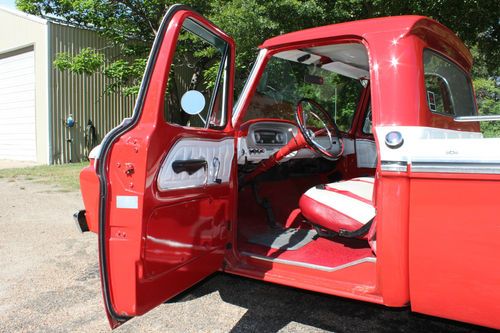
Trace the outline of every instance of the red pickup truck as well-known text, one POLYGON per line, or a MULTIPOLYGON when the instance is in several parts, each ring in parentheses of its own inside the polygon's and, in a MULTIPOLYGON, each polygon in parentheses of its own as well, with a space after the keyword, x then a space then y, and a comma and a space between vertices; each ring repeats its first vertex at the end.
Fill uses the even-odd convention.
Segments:
POLYGON ((86 209, 74 215, 81 230, 98 233, 100 270, 106 310, 112 327, 150 310, 217 271, 221 271, 298 288, 395 307, 410 306, 413 311, 500 329, 500 140, 481 136, 479 121, 486 120, 478 116, 470 74, 473 57, 451 30, 428 18, 417 16, 388 17, 325 26, 294 32, 269 39, 262 44, 250 75, 235 104, 235 45, 233 39, 202 16, 183 5, 169 8, 152 48, 133 116, 111 131, 90 155, 90 165, 81 172, 81 188, 86 209))

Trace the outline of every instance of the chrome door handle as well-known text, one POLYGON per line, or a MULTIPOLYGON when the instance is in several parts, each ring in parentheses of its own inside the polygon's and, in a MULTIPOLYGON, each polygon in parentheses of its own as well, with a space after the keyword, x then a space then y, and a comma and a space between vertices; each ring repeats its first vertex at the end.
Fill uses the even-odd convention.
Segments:
POLYGON ((187 172, 189 176, 195 173, 199 170, 203 168, 203 169, 207 170, 207 161, 203 159, 192 159, 190 160, 177 160, 172 163, 172 167, 173 171, 177 174, 183 172, 187 172))
POLYGON ((222 180, 219 178, 220 166, 220 162, 218 158, 216 157, 213 158, 212 164, 214 169, 213 180, 214 183, 221 184, 222 180))

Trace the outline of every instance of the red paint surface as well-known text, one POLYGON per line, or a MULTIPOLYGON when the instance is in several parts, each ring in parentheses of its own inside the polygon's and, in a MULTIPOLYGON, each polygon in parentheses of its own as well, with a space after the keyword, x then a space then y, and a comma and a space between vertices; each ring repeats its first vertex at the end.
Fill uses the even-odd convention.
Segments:
POLYGON ((428 175, 424 178, 411 178, 410 209, 409 266, 412 310, 424 313, 496 328, 500 330, 500 251, 498 247, 500 235, 500 217, 498 209, 498 201, 500 197, 500 182, 498 178, 478 180, 473 176, 460 179, 442 179, 428 175))
MULTIPOLYGON (((241 210, 245 192, 238 194, 235 163, 230 184, 162 193, 156 187, 156 178, 162 161, 174 143, 184 137, 219 139, 235 136, 244 114, 222 131, 190 129, 166 124, 162 115, 165 87, 179 29, 186 16, 192 16, 229 42, 234 52, 232 40, 206 20, 190 11, 180 11, 171 21, 157 59, 139 123, 114 143, 107 163, 109 198, 106 230, 108 261, 103 263, 109 269, 113 308, 120 314, 137 315, 147 311, 219 269, 225 254, 226 271, 244 276, 315 291, 393 306, 404 306, 411 302, 414 311, 500 328, 499 251, 495 251, 500 237, 498 206, 500 176, 423 174, 377 172, 374 201, 377 211, 377 262, 364 263, 332 272, 267 262, 243 256, 236 250, 250 246, 242 239, 238 242, 236 221, 243 223, 266 220, 262 211, 241 210), (116 210, 115 195, 137 195, 139 200, 139 210, 116 210), (224 253, 222 247, 229 240, 234 246, 224 253), (133 166, 134 172, 127 175, 125 165, 133 166), (232 233, 226 230, 228 223, 233 223, 232 233), (237 221, 238 202, 241 216, 237 221)), ((451 31, 432 20, 417 15, 359 21, 310 29, 276 37, 265 42, 261 48, 268 48, 267 59, 274 53, 296 48, 348 42, 363 43, 369 52, 371 82, 369 87, 374 125, 426 126, 466 131, 479 131, 478 123, 456 123, 451 118, 429 113, 424 88, 422 52, 425 47, 449 57, 469 73, 472 61, 469 51, 451 31)), ((294 202, 313 180, 302 182, 295 180, 267 190, 275 197, 276 214, 281 223, 296 226, 300 223, 294 202)), ((83 196, 90 229, 97 233, 98 184, 92 164, 80 174, 83 196)), ((320 246, 291 254, 278 254, 289 258, 326 263, 334 257, 325 256, 327 240, 319 240, 320 246)), ((356 169, 355 154, 339 160, 338 169, 344 178, 352 178, 374 170, 356 169)), ((335 244, 338 255, 333 264, 350 260, 360 251, 352 251, 335 244)), ((372 138, 359 133, 363 117, 356 117, 349 138, 372 138)), ((242 101, 243 110, 247 107, 258 79, 242 101)), ((279 255, 264 249, 250 248, 267 255, 279 255)), ((232 110, 233 101, 230 95, 227 109, 232 110)), ((256 71, 260 77, 266 62, 256 71)), ((319 176, 314 182, 325 183, 319 176)), ((365 92, 363 105, 369 100, 365 92)))
POLYGON ((80 174, 80 186, 82 190, 82 197, 86 211, 86 219, 90 232, 98 233, 99 229, 98 222, 99 193, 99 181, 95 171, 94 160, 92 159, 89 166, 85 167, 80 174))
MULTIPOLYGON (((260 280, 322 293, 364 301, 381 304, 383 304, 383 300, 377 290, 376 273, 376 263, 372 262, 367 262, 345 268, 331 272, 327 272, 314 269, 264 261, 244 256, 237 256, 238 260, 233 263, 228 271, 230 273, 260 280)), ((228 260, 234 260, 230 256, 228 260)))
POLYGON ((409 212, 408 207, 409 183, 408 179, 404 177, 376 177, 375 186, 375 204, 377 215, 375 219, 377 236, 377 271, 378 287, 386 305, 393 306, 402 306, 406 305, 410 302, 408 266, 408 216, 409 212))
MULTIPOLYGON (((120 137, 112 147, 107 163, 109 172, 109 213, 106 225, 108 261, 103 264, 108 266, 113 308, 117 313, 129 316, 140 315, 179 293, 210 274, 220 269, 227 237, 227 227, 232 218, 232 212, 234 181, 229 184, 212 185, 195 189, 160 192, 155 184, 160 165, 175 142, 183 137, 217 140, 235 136, 229 124, 226 129, 220 131, 189 128, 167 124, 163 118, 164 102, 164 93, 178 33, 184 19, 192 17, 229 43, 232 57, 230 63, 234 64, 234 44, 231 39, 199 15, 183 10, 176 13, 169 24, 155 64, 139 123, 120 137), (116 195, 133 195, 138 197, 139 209, 117 209, 115 201, 116 195), (132 165, 134 173, 126 172, 132 165)), ((228 105, 229 118, 233 103, 229 96, 228 105)), ((231 73, 235 69, 230 65, 231 73)))
POLYGON ((301 248, 296 250, 284 251, 277 249, 268 248, 242 240, 242 242, 239 247, 240 251, 244 252, 268 257, 272 259, 278 258, 284 260, 321 266, 334 268, 354 261, 373 256, 371 249, 366 241, 359 241, 349 240, 344 243, 342 239, 334 241, 323 238, 318 238, 301 248))

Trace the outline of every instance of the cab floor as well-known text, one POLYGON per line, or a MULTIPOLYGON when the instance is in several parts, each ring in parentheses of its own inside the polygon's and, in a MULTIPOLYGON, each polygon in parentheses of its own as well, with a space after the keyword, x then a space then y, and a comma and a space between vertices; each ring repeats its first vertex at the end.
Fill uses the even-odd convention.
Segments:
POLYGON ((293 250, 289 250, 284 246, 280 248, 274 248, 250 242, 246 237, 240 235, 238 248, 240 252, 267 257, 272 259, 277 258, 293 262, 305 263, 312 265, 333 268, 361 259, 374 256, 368 242, 363 240, 339 239, 334 240, 322 238, 317 238, 312 240, 300 248, 293 250))
MULTIPOLYGON (((276 246, 273 236, 279 237, 280 233, 285 233, 291 229, 308 231, 312 228, 305 222, 297 207, 300 196, 313 184, 314 180, 304 179, 300 181, 294 180, 274 181, 259 184, 259 196, 266 199, 271 204, 276 226, 270 227, 265 209, 257 203, 250 187, 243 189, 239 195, 239 212, 237 228, 238 232, 238 251, 265 257, 272 259, 277 258, 284 260, 332 268, 374 255, 367 241, 363 240, 341 238, 331 239, 304 236, 306 239, 297 246, 297 242, 282 243, 276 246)), ((300 235, 307 235, 303 231, 300 235)))

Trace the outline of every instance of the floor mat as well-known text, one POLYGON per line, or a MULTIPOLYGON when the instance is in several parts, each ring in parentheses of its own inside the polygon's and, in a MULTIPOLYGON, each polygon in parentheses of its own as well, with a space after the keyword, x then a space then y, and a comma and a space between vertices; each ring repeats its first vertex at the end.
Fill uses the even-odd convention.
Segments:
POLYGON ((239 250, 246 253, 266 257, 271 259, 276 258, 293 262, 306 263, 310 265, 315 265, 332 268, 336 267, 365 258, 374 256, 366 240, 346 239, 345 242, 341 239, 331 240, 320 237, 308 243, 301 248, 294 251, 274 249, 261 245, 251 243, 240 238, 239 245, 239 250))
POLYGON ((276 228, 269 230, 265 233, 253 235, 249 237, 248 242, 255 244, 260 245, 274 249, 289 250, 298 250, 312 241, 317 234, 315 230, 311 230, 291 228, 287 229, 276 228))
MULTIPOLYGON (((307 242, 299 247, 280 249, 283 244, 292 245, 286 239, 282 244, 274 243, 273 237, 279 236, 285 228, 281 228, 276 231, 277 235, 273 235, 266 216, 265 210, 256 203, 251 187, 246 187, 239 194, 238 239, 237 244, 239 252, 270 258, 277 258, 288 261, 333 268, 368 257, 374 257, 368 242, 364 240, 342 238, 328 239, 321 237, 307 242), (264 235, 268 235, 262 241, 258 240, 264 235)), ((288 181, 269 182, 260 184, 259 197, 268 199, 271 203, 277 224, 284 226, 291 226, 295 229, 304 230, 311 230, 310 226, 299 223, 302 218, 297 218, 295 223, 285 223, 296 207, 300 197, 306 190, 314 185, 304 183, 301 189, 297 188, 296 180, 288 181)), ((305 236, 300 234, 293 237, 293 242, 305 236)), ((316 184, 321 182, 317 180, 316 184)))

